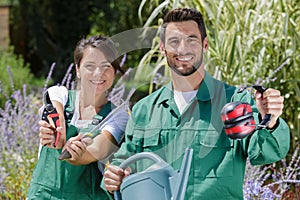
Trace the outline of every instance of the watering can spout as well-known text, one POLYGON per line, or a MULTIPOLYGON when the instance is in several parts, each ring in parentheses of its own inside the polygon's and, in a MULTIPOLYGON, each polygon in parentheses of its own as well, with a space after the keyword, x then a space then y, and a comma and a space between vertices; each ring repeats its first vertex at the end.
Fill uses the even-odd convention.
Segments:
POLYGON ((188 178, 190 170, 191 163, 193 154, 193 149, 189 148, 188 147, 185 151, 185 153, 179 173, 178 181, 176 181, 176 183, 174 193, 174 200, 183 200, 184 198, 185 193, 188 181, 188 178))

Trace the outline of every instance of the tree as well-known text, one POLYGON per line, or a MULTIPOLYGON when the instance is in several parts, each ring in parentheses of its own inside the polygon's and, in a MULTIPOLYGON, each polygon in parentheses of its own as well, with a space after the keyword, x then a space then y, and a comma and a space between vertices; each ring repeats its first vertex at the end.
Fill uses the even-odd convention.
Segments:
POLYGON ((46 76, 52 63, 56 62, 56 71, 53 75, 54 80, 61 80, 68 66, 72 61, 72 53, 77 41, 89 33, 91 25, 89 20, 90 10, 93 5, 93 1, 83 0, 76 1, 66 0, 62 1, 58 0, 47 0, 43 1, 33 0, 19 0, 19 4, 12 7, 12 15, 11 19, 12 29, 11 33, 12 43, 15 47, 16 53, 20 53, 24 55, 24 59, 30 63, 31 69, 35 76, 46 76))
MULTIPOLYGON (((80 0, 75 2, 71 0, 47 0, 43 1, 33 0, 19 0, 19 3, 12 7, 12 12, 11 19, 12 29, 11 33, 12 43, 15 47, 16 54, 23 54, 25 61, 30 63, 31 69, 35 76, 46 76, 52 63, 56 62, 56 70, 53 75, 55 82, 61 80, 67 68, 73 61, 72 54, 77 41, 83 37, 93 34, 103 34, 111 36, 119 33, 142 25, 137 16, 137 11, 140 0, 123 1, 111 0, 80 0)), ((136 65, 143 52, 128 53, 126 64, 132 67, 136 65)))

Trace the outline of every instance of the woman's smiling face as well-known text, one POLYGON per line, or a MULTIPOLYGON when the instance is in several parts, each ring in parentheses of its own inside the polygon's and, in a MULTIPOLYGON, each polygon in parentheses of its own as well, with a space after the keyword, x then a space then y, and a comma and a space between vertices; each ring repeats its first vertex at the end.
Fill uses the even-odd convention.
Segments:
POLYGON ((78 76, 80 80, 81 88, 84 90, 92 90, 97 94, 102 94, 111 87, 114 81, 115 77, 115 70, 113 67, 106 58, 104 54, 98 49, 91 47, 87 47, 84 51, 82 59, 80 63, 80 68, 76 67, 77 72, 77 76, 78 76))

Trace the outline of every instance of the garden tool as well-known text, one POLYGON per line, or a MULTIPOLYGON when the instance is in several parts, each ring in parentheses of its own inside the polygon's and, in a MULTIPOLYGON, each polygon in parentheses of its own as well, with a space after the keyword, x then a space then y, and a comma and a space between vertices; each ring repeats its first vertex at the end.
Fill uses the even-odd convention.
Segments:
POLYGON ((60 132, 58 132, 57 133, 56 128, 60 126, 59 115, 57 112, 56 108, 53 106, 49 96, 48 91, 46 91, 43 96, 44 108, 42 115, 42 120, 44 120, 51 124, 50 128, 54 131, 54 133, 55 141, 53 145, 55 147, 57 146, 60 136, 60 132), (49 120, 50 119, 52 120, 49 120))
MULTIPOLYGON (((89 132, 84 134, 81 139, 81 140, 85 138, 93 138, 102 133, 97 130, 101 130, 102 126, 118 111, 125 106, 127 106, 128 103, 124 101, 121 105, 118 106, 114 109, 98 124, 89 132)), ((60 155, 58 159, 61 160, 63 160, 71 158, 71 154, 65 149, 60 155)))
MULTIPOLYGON (((224 123, 225 132, 227 136, 233 139, 242 139, 247 136, 251 134, 256 130, 259 130, 263 128, 266 128, 271 119, 271 114, 266 114, 264 118, 261 122, 261 123, 257 125, 254 120, 252 109, 250 104, 243 102, 231 102, 227 104, 222 108, 221 112, 221 116, 222 120, 224 123)), ((250 87, 254 88, 262 94, 263 92, 267 90, 268 89, 260 85, 250 85, 252 86, 247 86, 239 89, 238 92, 239 93, 243 92, 246 88, 250 87)))
POLYGON ((124 178, 119 191, 115 191, 114 196, 116 200, 154 200, 183 200, 185 195, 188 179, 193 153, 193 149, 187 148, 183 159, 180 171, 176 171, 168 164, 156 154, 152 152, 144 152, 136 154, 121 163, 120 167, 124 169, 131 164, 143 159, 149 159, 155 163, 145 170, 128 176, 124 178))
MULTIPOLYGON (((110 94, 110 101, 115 105, 119 105, 114 109, 98 124, 90 131, 89 132, 84 134, 81 139, 88 138, 86 137, 93 138, 97 136, 97 135, 101 134, 101 131, 99 132, 104 124, 118 111, 123 108, 127 111, 130 116, 130 106, 129 108, 131 98, 134 94, 136 90, 136 87, 135 82, 131 84, 131 87, 125 87, 127 83, 131 80, 133 80, 136 74, 136 69, 132 70, 131 68, 126 71, 126 72, 118 81, 115 85, 110 94)), ((61 160, 67 159, 71 157, 70 153, 65 149, 60 155, 58 159, 61 160)))

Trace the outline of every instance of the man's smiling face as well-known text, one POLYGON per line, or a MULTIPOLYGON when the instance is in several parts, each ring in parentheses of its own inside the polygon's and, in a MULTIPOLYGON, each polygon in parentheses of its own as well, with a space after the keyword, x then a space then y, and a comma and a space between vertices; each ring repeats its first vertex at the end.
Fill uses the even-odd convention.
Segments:
POLYGON ((164 45, 162 48, 163 52, 166 56, 169 67, 173 70, 178 74, 184 76, 188 76, 194 73, 201 65, 203 61, 203 46, 199 29, 197 23, 191 20, 191 21, 176 22, 172 22, 167 25, 165 32, 165 38, 164 45))

